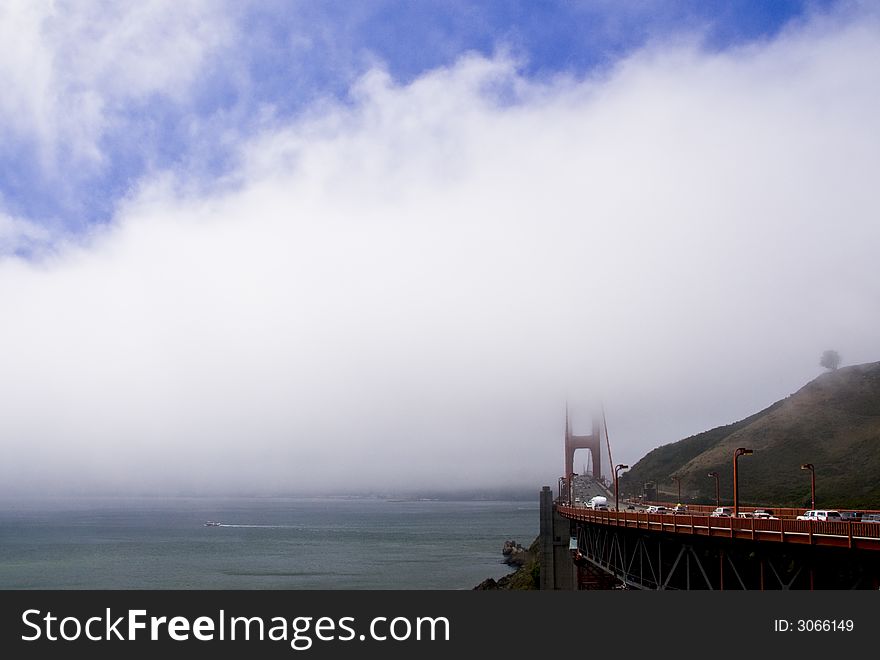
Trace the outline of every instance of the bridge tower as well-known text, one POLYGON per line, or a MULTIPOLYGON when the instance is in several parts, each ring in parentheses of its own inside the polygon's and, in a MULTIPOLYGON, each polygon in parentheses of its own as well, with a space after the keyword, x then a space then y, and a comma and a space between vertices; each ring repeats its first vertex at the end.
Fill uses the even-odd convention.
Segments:
POLYGON ((566 405, 565 422, 565 471, 564 478, 569 479, 574 470, 574 453, 576 449, 589 449, 591 453, 592 475, 597 482, 601 480, 601 434, 599 422, 594 416, 592 423, 592 435, 574 435, 571 431, 568 409, 566 405))

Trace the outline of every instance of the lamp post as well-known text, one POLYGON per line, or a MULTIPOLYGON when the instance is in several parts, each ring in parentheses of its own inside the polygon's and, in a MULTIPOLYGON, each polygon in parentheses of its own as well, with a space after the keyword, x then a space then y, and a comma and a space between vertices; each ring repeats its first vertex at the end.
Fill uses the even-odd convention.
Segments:
POLYGON ((680 504, 681 502, 681 478, 678 476, 671 476, 671 479, 677 482, 678 490, 678 494, 677 503, 680 504))
POLYGON ((737 462, 739 457, 745 455, 752 455, 754 450, 740 447, 735 450, 733 461, 733 516, 738 518, 738 483, 737 462))
POLYGON ((620 469, 628 469, 630 466, 623 464, 619 464, 614 467, 614 472, 615 480, 614 478, 615 501, 615 512, 619 512, 619 491, 618 484, 619 478, 618 474, 620 469))
POLYGON ((801 464, 800 468, 803 470, 809 470, 811 474, 811 509, 815 509, 815 472, 814 465, 811 463, 801 464))
POLYGON ((720 495, 719 476, 718 472, 713 471, 706 475, 715 479, 715 487, 716 503, 716 507, 720 507, 720 495))

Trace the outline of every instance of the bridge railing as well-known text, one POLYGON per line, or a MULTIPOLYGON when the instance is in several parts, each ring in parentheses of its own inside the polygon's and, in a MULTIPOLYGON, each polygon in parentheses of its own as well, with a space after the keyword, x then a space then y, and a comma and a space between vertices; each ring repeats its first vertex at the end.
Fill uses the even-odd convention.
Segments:
POLYGON ((847 546, 853 548, 880 550, 880 524, 843 521, 812 521, 777 519, 719 517, 704 515, 593 510, 588 508, 559 505, 558 509, 561 515, 573 520, 655 531, 716 537, 724 537, 762 541, 808 543, 816 545, 847 546))
MULTIPOLYGON (((790 518, 793 519, 803 514, 809 509, 796 507, 787 507, 765 506, 739 505, 739 511, 749 513, 762 509, 771 509, 774 516, 786 519, 790 518)), ((689 513, 698 514, 709 514, 716 508, 714 505, 688 504, 687 505, 689 513)), ((880 513, 880 510, 874 509, 852 509, 844 507, 822 507, 842 511, 857 511, 863 514, 876 513, 880 513)), ((639 503, 644 506, 651 505, 661 505, 671 509, 677 503, 666 501, 646 501, 639 503)), ((729 502, 724 505, 730 506, 729 502)))

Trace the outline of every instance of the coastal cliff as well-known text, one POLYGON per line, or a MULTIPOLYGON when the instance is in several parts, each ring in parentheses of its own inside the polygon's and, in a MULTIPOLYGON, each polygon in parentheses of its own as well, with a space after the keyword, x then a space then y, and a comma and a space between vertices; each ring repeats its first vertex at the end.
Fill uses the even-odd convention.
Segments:
POLYGON ((540 544, 537 537, 529 547, 525 548, 513 540, 506 541, 502 548, 502 554, 505 558, 504 562, 512 567, 516 567, 515 571, 498 579, 488 578, 475 587, 474 590, 538 590, 540 582, 540 544))

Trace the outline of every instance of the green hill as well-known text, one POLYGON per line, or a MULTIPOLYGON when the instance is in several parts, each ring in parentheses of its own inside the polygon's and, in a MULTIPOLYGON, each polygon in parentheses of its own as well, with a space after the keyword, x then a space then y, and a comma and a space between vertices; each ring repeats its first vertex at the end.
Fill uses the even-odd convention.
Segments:
POLYGON ((620 477, 621 494, 638 495, 646 481, 655 481, 661 489, 675 497, 677 486, 670 477, 674 475, 681 477, 682 500, 694 502, 715 503, 715 481, 706 475, 714 470, 719 473, 722 503, 732 501, 732 466, 734 450, 739 446, 754 449, 754 455, 741 457, 738 462, 740 503, 773 504, 780 506, 810 506, 810 472, 799 469, 802 463, 811 463, 815 465, 817 506, 844 508, 880 508, 880 361, 843 368, 823 374, 790 396, 741 421, 714 429, 653 450, 620 477))

